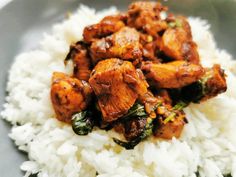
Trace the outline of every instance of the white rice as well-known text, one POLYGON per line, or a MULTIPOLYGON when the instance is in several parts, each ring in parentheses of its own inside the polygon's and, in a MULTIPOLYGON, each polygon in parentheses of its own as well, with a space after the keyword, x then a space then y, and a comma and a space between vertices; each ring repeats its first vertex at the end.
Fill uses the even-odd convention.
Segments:
POLYGON ((158 177, 195 177, 198 170, 201 177, 221 177, 225 174, 232 173, 232 176, 236 177, 236 88, 235 90, 236 77, 234 76, 236 65, 229 54, 217 48, 207 22, 196 18, 189 18, 191 24, 194 39, 198 45, 200 54, 202 61, 205 66, 210 66, 214 63, 219 63, 226 69, 228 88, 227 92, 200 105, 192 105, 185 109, 189 122, 185 127, 181 139, 174 139, 170 141, 158 141, 151 138, 141 143, 133 150, 128 151, 116 145, 112 140, 114 133, 100 130, 94 131, 87 136, 78 136, 72 132, 71 126, 61 123, 54 118, 54 114, 49 96, 51 75, 53 71, 70 72, 64 65, 63 61, 69 49, 70 44, 81 39, 83 28, 87 25, 95 23, 106 15, 116 13, 115 7, 99 13, 82 5, 76 12, 76 13, 62 23, 54 26, 51 34, 45 34, 44 39, 41 41, 39 50, 21 54, 17 57, 10 71, 9 80, 7 88, 9 95, 6 99, 5 109, 1 114, 3 118, 9 121, 14 125, 9 136, 14 140, 19 149, 28 153, 29 159, 21 165, 21 169, 26 172, 24 176, 28 176, 32 173, 38 173, 38 177, 91 177, 96 176, 96 171, 99 177, 139 177, 143 176, 158 177))

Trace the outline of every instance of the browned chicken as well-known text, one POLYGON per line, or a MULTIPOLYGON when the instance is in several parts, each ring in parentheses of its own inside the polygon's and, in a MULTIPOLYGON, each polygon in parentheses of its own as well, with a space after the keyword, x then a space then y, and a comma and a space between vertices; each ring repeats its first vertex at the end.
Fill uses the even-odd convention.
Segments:
POLYGON ((139 42, 140 38, 139 34, 135 29, 127 27, 122 28, 122 29, 110 36, 94 41, 91 46, 90 50, 92 59, 93 59, 93 63, 96 64, 99 60, 109 58, 118 58, 126 60, 134 60, 140 58, 141 58, 142 55, 141 46, 139 42))
POLYGON ((136 3, 132 3, 129 7, 128 14, 128 20, 127 22, 129 27, 134 27, 138 30, 139 30, 141 37, 141 41, 140 41, 143 47, 143 56, 145 60, 150 60, 156 63, 159 63, 160 61, 156 56, 157 52, 159 49, 160 44, 161 40, 161 36, 160 38, 161 33, 168 28, 168 24, 165 20, 161 20, 160 13, 167 10, 167 7, 162 6, 160 3, 152 2, 134 2, 136 3))
POLYGON ((172 139, 174 137, 179 138, 181 134, 185 124, 186 124, 186 120, 185 115, 183 111, 178 111, 173 119, 171 120, 166 123, 165 122, 163 118, 158 118, 157 121, 157 127, 155 128, 154 135, 155 136, 159 138, 168 139, 172 139))
MULTIPOLYGON (((206 81, 205 82, 207 95, 201 100, 205 100, 216 96, 221 93, 225 92, 227 90, 227 86, 225 76, 224 70, 221 69, 220 65, 216 64, 212 67, 213 68, 207 70, 205 76, 206 81)), ((204 83, 204 80, 203 81, 204 83)))
POLYGON ((80 80, 83 80, 88 81, 89 77, 90 77, 91 69, 91 59, 90 59, 86 45, 81 41, 80 41, 75 44, 70 46, 70 51, 67 56, 65 60, 67 62, 68 60, 72 60, 74 65, 74 77, 75 77, 80 80))
POLYGON ((164 52, 167 56, 172 58, 174 60, 185 60, 192 63, 197 64, 199 64, 199 55, 197 49, 197 45, 193 42, 192 38, 191 29, 187 21, 184 17, 179 17, 175 19, 175 22, 171 22, 168 24, 174 23, 172 28, 168 28, 164 33, 162 37, 162 41, 161 43, 160 50, 164 52))
POLYGON ((123 134, 126 139, 126 140, 130 141, 140 136, 143 131, 145 127, 146 123, 147 120, 144 118, 133 118, 135 119, 128 120, 124 122, 120 122, 118 123, 114 126, 114 130, 119 133, 123 134))
POLYGON ((175 62, 171 62, 164 64, 155 64, 151 62, 146 62, 142 65, 142 69, 146 77, 149 84, 157 88, 179 88, 187 85, 192 83, 196 81, 202 77, 204 73, 204 69, 199 65, 192 64, 185 61, 173 61, 175 62))
POLYGON ((134 103, 138 97, 138 95, 141 95, 147 92, 147 84, 145 80, 141 76, 140 78, 140 73, 136 71, 135 67, 129 61, 125 61, 112 58, 114 59, 109 59, 101 61, 97 64, 93 71, 89 82, 95 93, 98 99, 99 106, 103 116, 103 120, 106 122, 111 122, 117 119, 125 114, 130 108, 134 103))
POLYGON ((142 51, 143 55, 143 59, 145 60, 149 60, 155 63, 160 63, 160 59, 157 57, 157 53, 159 50, 160 43, 161 39, 161 37, 158 37, 154 38, 153 36, 146 34, 144 34, 140 33, 140 42, 142 45, 143 49, 142 51))
POLYGON ((56 115, 57 119, 64 122, 70 123, 73 114, 81 111, 86 109, 91 100, 92 90, 88 83, 85 81, 81 81, 75 78, 72 78, 67 75, 63 73, 58 72, 54 72, 53 75, 52 79, 51 94, 51 98, 52 102, 56 115))
POLYGON ((120 30, 121 28, 125 26, 124 22, 123 21, 127 18, 126 15, 122 14, 117 14, 119 15, 107 16, 100 21, 99 23, 85 27, 84 30, 83 34, 84 40, 85 42, 90 43, 98 39, 109 35, 120 30))
POLYGON ((194 83, 183 88, 182 87, 181 94, 182 98, 187 101, 199 103, 199 102, 204 101, 216 96, 221 93, 225 92, 227 90, 227 86, 226 79, 225 80, 226 75, 224 74, 224 70, 221 69, 220 65, 216 64, 211 68, 207 68, 204 70, 206 70, 205 74, 201 77, 201 79, 194 83))
POLYGON ((167 9, 167 7, 163 6, 159 3, 153 2, 134 2, 136 3, 132 3, 129 7, 128 14, 128 26, 134 27, 139 30, 148 34, 154 36, 158 35, 158 32, 160 32, 166 29, 167 29, 168 25, 167 25, 166 21, 162 20, 161 19, 160 15, 161 11, 166 11, 167 9))
POLYGON ((172 101, 170 96, 167 90, 161 88, 155 96, 163 103, 156 109, 157 119, 157 123, 155 128, 154 129, 154 136, 165 139, 170 139, 174 137, 179 138, 179 137, 186 122, 186 119, 185 114, 182 110, 185 105, 185 104, 180 103, 172 107, 172 101))
POLYGON ((167 18, 166 19, 167 22, 169 27, 172 28, 178 28, 178 27, 183 29, 186 33, 187 37, 191 40, 192 40, 192 36, 191 27, 189 23, 186 18, 187 17, 181 16, 174 16, 173 14, 169 14, 167 18))

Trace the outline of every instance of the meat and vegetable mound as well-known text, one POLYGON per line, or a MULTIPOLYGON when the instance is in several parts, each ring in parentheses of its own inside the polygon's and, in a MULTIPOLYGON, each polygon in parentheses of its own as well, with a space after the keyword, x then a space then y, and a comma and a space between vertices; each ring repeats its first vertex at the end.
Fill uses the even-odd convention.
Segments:
POLYGON ((79 135, 86 135, 93 130, 94 126, 107 130, 112 129, 121 134, 124 140, 114 139, 116 143, 128 149, 134 148, 139 142, 152 135, 158 138, 169 139, 173 137, 179 138, 184 126, 188 122, 183 109, 191 103, 200 103, 208 99, 216 96, 220 93, 225 92, 227 88, 224 71, 220 66, 216 64, 211 68, 205 68, 201 65, 196 43, 192 40, 191 28, 186 18, 182 16, 176 16, 167 12, 168 8, 156 2, 134 2, 129 7, 127 12, 105 17, 99 23, 85 27, 83 34, 83 40, 71 45, 70 50, 65 60, 65 65, 70 59, 74 65, 73 75, 69 76, 63 73, 55 72, 52 77, 51 98, 57 119, 64 122, 71 124, 74 132, 79 135), (163 14, 167 15, 163 19, 163 14))

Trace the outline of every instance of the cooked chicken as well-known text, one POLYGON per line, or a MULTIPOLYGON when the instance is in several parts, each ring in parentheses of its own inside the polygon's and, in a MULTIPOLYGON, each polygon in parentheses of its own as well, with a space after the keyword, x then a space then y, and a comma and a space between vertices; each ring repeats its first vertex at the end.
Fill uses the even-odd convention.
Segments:
POLYGON ((86 45, 81 41, 78 42, 70 47, 70 51, 67 56, 65 60, 66 61, 67 61, 72 59, 74 66, 74 77, 75 77, 80 80, 83 80, 88 81, 89 77, 90 77, 91 69, 91 60, 88 53, 86 45))
POLYGON ((159 3, 153 2, 134 2, 136 3, 132 3, 129 7, 128 14, 128 26, 134 27, 139 30, 148 34, 154 36, 158 35, 158 32, 160 32, 166 29, 167 29, 168 26, 166 22, 167 21, 161 20, 160 13, 167 10, 167 8, 159 3))
POLYGON ((183 111, 178 111, 174 118, 166 123, 165 122, 163 118, 158 118, 157 121, 158 122, 154 132, 154 136, 158 137, 159 138, 168 139, 172 139, 174 137, 179 138, 183 129, 184 126, 186 122, 185 117, 185 115, 183 111))
POLYGON ((192 36, 191 27, 189 23, 185 17, 183 16, 175 16, 172 14, 170 14, 166 19, 167 22, 169 27, 172 28, 178 28, 178 27, 183 29, 186 33, 187 37, 191 40, 192 40, 192 36))
POLYGON ((58 72, 54 72, 53 75, 52 79, 51 94, 51 98, 52 102, 56 115, 57 119, 64 122, 70 123, 73 114, 81 111, 86 109, 91 100, 92 90, 88 83, 85 81, 81 81, 75 78, 72 78, 67 75, 63 73, 58 72))
POLYGON ((141 43, 143 47, 143 52, 142 50, 144 60, 150 60, 155 63, 160 63, 160 59, 158 59, 157 54, 157 53, 159 50, 160 43, 161 39, 160 37, 156 37, 155 40, 151 35, 143 34, 141 32, 140 37, 140 43, 141 43))
POLYGON ((99 60, 109 58, 118 58, 126 60, 134 60, 140 58, 141 58, 142 55, 141 46, 139 42, 140 36, 138 32, 135 29, 127 27, 122 28, 122 29, 110 36, 94 41, 91 46, 90 50, 92 59, 93 59, 93 63, 95 63, 96 64, 99 60))
POLYGON ((95 93, 98 99, 99 106, 103 116, 103 120, 106 122, 111 122, 118 119, 125 114, 129 110, 136 100, 138 96, 143 94, 147 92, 147 86, 148 86, 146 82, 132 64, 131 62, 117 59, 109 59, 101 61, 97 64, 93 71, 89 82, 95 93))
POLYGON ((209 77, 208 78, 205 85, 206 85, 206 89, 207 93, 205 97, 201 100, 205 100, 216 96, 221 93, 225 92, 227 90, 227 86, 225 77, 224 70, 221 69, 220 65, 216 64, 213 67, 207 71, 205 77, 209 77))
POLYGON ((192 63, 197 64, 199 63, 199 57, 196 44, 192 39, 191 30, 189 25, 186 19, 182 17, 178 17, 175 22, 172 22, 168 24, 174 23, 175 26, 171 28, 168 28, 164 33, 162 37, 162 41, 161 43, 160 50, 164 52, 167 56, 172 58, 174 60, 185 60, 192 63))
POLYGON ((185 114, 182 109, 186 106, 184 103, 180 102, 173 107, 172 108, 170 97, 167 91, 166 90, 162 90, 156 95, 155 96, 163 103, 156 109, 156 113, 158 116, 156 120, 157 121, 155 125, 154 132, 154 136, 161 138, 168 139, 172 139, 170 138, 175 137, 177 138, 180 136, 185 123, 187 123, 186 119, 185 114))
POLYGON ((175 62, 171 62, 164 64, 155 64, 151 62, 145 62, 142 67, 142 69, 146 77, 149 84, 157 88, 179 88, 187 85, 192 83, 196 81, 202 77, 204 73, 204 69, 199 65, 192 64, 185 61, 173 61, 175 62))
POLYGON ((206 73, 202 76, 200 80, 192 84, 187 86, 182 89, 181 94, 184 100, 191 102, 197 102, 204 101, 211 98, 216 96, 221 93, 225 92, 227 90, 227 86, 224 72, 221 68, 220 65, 215 64, 212 68, 208 68, 206 69, 206 73))
POLYGON ((119 15, 107 16, 100 21, 99 23, 85 27, 83 33, 84 41, 88 43, 92 42, 98 39, 109 35, 120 30, 121 28, 125 26, 124 22, 123 22, 126 18, 127 17, 123 14, 117 14, 119 15))
POLYGON ((114 127, 115 131, 119 133, 123 134, 126 139, 126 140, 130 141, 140 136, 144 129, 146 124, 147 120, 146 118, 133 118, 135 119, 128 120, 124 122, 117 123, 114 127))

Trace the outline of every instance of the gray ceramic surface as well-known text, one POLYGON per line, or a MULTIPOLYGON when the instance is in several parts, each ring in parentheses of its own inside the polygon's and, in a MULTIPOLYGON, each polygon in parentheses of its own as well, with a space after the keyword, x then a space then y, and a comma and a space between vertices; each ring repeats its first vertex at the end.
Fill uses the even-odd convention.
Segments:
MULTIPOLYGON (((132 1, 126 0, 47 0, 13 0, 12 2, 0 10, 0 109, 2 109, 2 105, 4 101, 7 76, 7 73, 15 55, 21 52, 36 48, 39 41, 42 37, 43 32, 50 32, 50 29, 53 23, 62 21, 64 19, 66 12, 73 11, 82 3, 99 10, 114 5, 123 10, 127 8, 127 5, 132 1)), ((177 13, 194 16, 199 16, 208 20, 211 24, 211 28, 218 43, 218 46, 227 50, 236 58, 236 39, 236 2, 229 0, 170 0, 164 3, 169 5, 171 10, 177 13)), ((13 142, 9 139, 8 134, 10 131, 10 125, 6 122, 0 119, 0 177, 19 177, 24 175, 20 170, 20 164, 27 159, 27 155, 19 151, 18 151, 13 142)))

